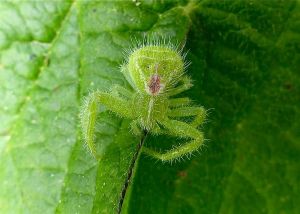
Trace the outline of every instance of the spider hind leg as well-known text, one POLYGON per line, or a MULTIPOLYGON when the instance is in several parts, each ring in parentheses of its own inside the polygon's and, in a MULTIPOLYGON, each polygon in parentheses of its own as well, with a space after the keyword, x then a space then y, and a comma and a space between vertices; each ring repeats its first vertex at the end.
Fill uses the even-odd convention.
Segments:
POLYGON ((195 116, 193 120, 191 121, 190 125, 196 128, 202 124, 205 120, 206 116, 206 111, 203 107, 199 107, 183 106, 184 107, 175 108, 170 110, 168 114, 169 117, 173 118, 177 118, 186 117, 195 116))
POLYGON ((203 133, 191 125, 181 121, 167 119, 167 120, 162 123, 162 124, 169 132, 171 134, 179 137, 192 139, 190 141, 184 144, 170 150, 164 153, 161 153, 151 149, 144 147, 143 152, 144 152, 149 155, 162 161, 170 161, 178 159, 184 156, 189 155, 196 151, 202 146, 204 142, 204 138, 203 133))

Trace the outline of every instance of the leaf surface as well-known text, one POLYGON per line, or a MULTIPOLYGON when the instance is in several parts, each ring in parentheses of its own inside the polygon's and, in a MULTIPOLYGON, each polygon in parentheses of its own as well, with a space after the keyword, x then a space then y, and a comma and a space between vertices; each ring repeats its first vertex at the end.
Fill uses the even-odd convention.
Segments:
MULTIPOLYGON (((79 126, 78 112, 84 96, 93 90, 109 90, 113 84, 128 85, 118 69, 124 59, 124 49, 130 48, 133 39, 142 39, 145 33, 172 37, 179 42, 187 41, 188 57, 192 64, 188 71, 194 81, 194 88, 182 96, 190 96, 196 103, 211 109, 208 123, 203 128, 209 141, 203 151, 190 159, 172 165, 164 164, 144 155, 138 160, 132 186, 127 191, 122 213, 296 213, 300 209, 299 180, 300 120, 299 111, 300 24, 300 1, 210 1, 194 2, 178 1, 88 1, 18 2, 8 1, 0 3, 0 190, 0 213, 116 213, 125 181, 137 146, 142 138, 131 135, 129 122, 107 112, 100 113, 96 129, 97 149, 100 158, 97 162, 83 145, 79 126)), ((165 150, 178 143, 178 139, 162 136, 157 137, 149 136, 145 146, 165 150)))

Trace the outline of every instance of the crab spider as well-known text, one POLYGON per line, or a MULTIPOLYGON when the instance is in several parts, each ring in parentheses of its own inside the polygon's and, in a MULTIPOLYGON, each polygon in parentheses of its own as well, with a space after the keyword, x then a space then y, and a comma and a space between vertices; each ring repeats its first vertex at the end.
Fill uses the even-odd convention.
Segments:
POLYGON ((110 92, 96 91, 91 93, 86 99, 81 111, 81 123, 85 141, 94 156, 96 156, 96 149, 94 141, 94 133, 96 122, 96 116, 99 110, 99 105, 104 105, 109 110, 119 116, 124 118, 131 119, 131 128, 134 134, 139 134, 143 130, 155 134, 165 134, 187 139, 186 143, 163 153, 158 152, 149 148, 143 148, 143 152, 155 158, 165 161, 171 161, 198 150, 203 144, 204 138, 203 134, 198 128, 205 120, 206 110, 202 107, 192 106, 189 98, 178 98, 178 94, 182 93, 192 87, 191 80, 184 72, 187 65, 184 60, 184 56, 174 45, 163 43, 153 43, 149 42, 131 51, 127 60, 121 68, 121 71, 131 86, 132 90, 127 89, 119 85, 113 86, 110 92), (185 117, 193 117, 192 122, 183 122, 185 117))

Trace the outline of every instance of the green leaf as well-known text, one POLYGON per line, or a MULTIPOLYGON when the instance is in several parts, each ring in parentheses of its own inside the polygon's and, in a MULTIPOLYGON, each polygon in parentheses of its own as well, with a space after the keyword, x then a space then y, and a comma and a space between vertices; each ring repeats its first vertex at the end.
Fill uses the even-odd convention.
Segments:
MULTIPOLYGON (((31 2, 3 2, 0 7, 1 27, 0 42, 1 48, 0 75, 1 85, 0 91, 2 100, 0 112, 1 123, 0 132, 0 178, 1 182, 0 201, 0 213, 99 213, 113 213, 118 209, 121 195, 137 145, 142 139, 131 134, 128 122, 104 112, 100 115, 97 127, 97 150, 102 158, 98 161, 94 160, 84 147, 78 125, 78 110, 88 92, 95 89, 108 90, 112 84, 127 85, 119 70, 119 66, 124 59, 123 50, 131 46, 131 39, 142 37, 142 31, 178 34, 178 38, 184 38, 188 21, 181 8, 170 10, 168 17, 158 17, 157 11, 150 12, 151 4, 141 7, 135 2, 31 2), (179 17, 183 26, 177 28, 167 26, 179 17)), ((162 6, 158 3, 155 10, 163 10, 162 6)))
POLYGON ((0 95, 1 99, 0 116, 1 123, 0 128, 0 190, 0 213, 53 213, 60 199, 61 190, 65 183, 65 175, 68 170, 68 165, 70 153, 76 141, 77 132, 76 123, 77 119, 76 115, 78 103, 78 53, 74 50, 78 42, 77 35, 76 15, 73 4, 69 3, 47 2, 43 3, 35 2, 7 2, 0 3, 0 45, 1 49, 0 56, 0 95))
MULTIPOLYGON (((191 65, 188 72, 194 80, 194 88, 185 95, 193 98, 196 103, 212 109, 204 130, 209 141, 199 156, 171 165, 163 164, 143 154, 137 161, 133 176, 133 183, 127 191, 122 213, 296 213, 300 208, 299 182, 300 102, 300 79, 298 70, 300 66, 300 1, 206 1, 192 2, 178 1, 90 1, 71 2, 67 1, 23 2, 5 1, 0 4, 0 207, 0 213, 116 213, 120 205, 121 194, 132 165, 132 159, 142 138, 131 135, 129 122, 106 112, 99 114, 96 137, 100 160, 96 161, 83 146, 79 125, 78 111, 85 95, 94 89, 107 90, 114 84, 128 85, 118 69, 124 58, 124 49, 130 48, 132 39, 141 39, 145 33, 169 36, 180 42, 186 41, 191 65)), ((173 138, 149 136, 145 146, 160 149, 167 149, 179 140, 173 138)))

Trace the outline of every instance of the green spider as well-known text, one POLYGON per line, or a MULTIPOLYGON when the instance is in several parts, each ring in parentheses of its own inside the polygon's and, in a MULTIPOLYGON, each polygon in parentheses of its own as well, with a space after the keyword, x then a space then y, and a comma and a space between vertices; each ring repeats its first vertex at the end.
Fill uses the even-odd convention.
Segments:
POLYGON ((181 99, 176 96, 192 87, 191 80, 185 73, 185 68, 188 66, 184 59, 185 55, 175 46, 168 42, 153 42, 145 41, 130 52, 127 60, 121 68, 121 71, 132 88, 132 90, 127 89, 119 85, 113 86, 111 92, 96 91, 91 93, 86 99, 81 111, 81 122, 84 139, 92 154, 96 157, 95 137, 94 133, 96 122, 96 117, 99 110, 99 104, 104 105, 109 110, 119 116, 124 118, 131 119, 131 128, 134 134, 140 134, 142 130, 157 135, 163 134, 188 139, 188 142, 163 153, 158 152, 149 148, 143 148, 143 152, 147 154, 163 161, 171 161, 182 157, 196 151, 203 145, 204 137, 202 132, 197 128, 205 121, 206 111, 203 107, 191 106, 191 100, 186 97, 181 99), (185 117, 194 117, 191 122, 184 122, 185 117))

